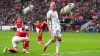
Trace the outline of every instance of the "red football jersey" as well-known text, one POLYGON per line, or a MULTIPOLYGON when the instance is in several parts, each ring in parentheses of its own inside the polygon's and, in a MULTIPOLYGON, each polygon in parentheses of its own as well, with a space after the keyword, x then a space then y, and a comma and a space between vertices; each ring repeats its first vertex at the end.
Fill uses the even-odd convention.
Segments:
POLYGON ((21 32, 17 32, 16 31, 15 36, 24 37, 29 36, 29 33, 27 31, 23 31, 21 32))
POLYGON ((20 19, 19 18, 16 22, 17 28, 22 28, 23 24, 22 26, 22 20, 20 19))
POLYGON ((37 24, 36 27, 36 28, 41 29, 43 29, 44 30, 47 24, 45 23, 47 22, 41 22, 37 24))

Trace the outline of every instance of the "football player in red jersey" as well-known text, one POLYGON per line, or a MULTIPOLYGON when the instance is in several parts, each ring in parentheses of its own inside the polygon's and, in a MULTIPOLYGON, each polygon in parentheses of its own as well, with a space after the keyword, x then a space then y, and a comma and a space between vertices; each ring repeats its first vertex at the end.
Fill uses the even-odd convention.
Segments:
POLYGON ((42 35, 44 30, 47 26, 47 23, 45 21, 37 23, 36 28, 36 30, 38 34, 38 44, 43 44, 42 39, 42 35))
POLYGON ((13 38, 12 37, 12 42, 13 48, 9 48, 5 47, 2 53, 6 53, 4 52, 9 51, 13 53, 17 53, 18 51, 18 44, 19 42, 23 42, 23 53, 30 53, 28 52, 27 52, 27 48, 29 48, 29 40, 28 35, 29 37, 29 32, 28 31, 30 30, 27 29, 25 30, 24 30, 20 32, 21 31, 16 32, 13 38))
POLYGON ((21 18, 18 18, 16 21, 16 25, 17 31, 22 31, 23 23, 21 18))

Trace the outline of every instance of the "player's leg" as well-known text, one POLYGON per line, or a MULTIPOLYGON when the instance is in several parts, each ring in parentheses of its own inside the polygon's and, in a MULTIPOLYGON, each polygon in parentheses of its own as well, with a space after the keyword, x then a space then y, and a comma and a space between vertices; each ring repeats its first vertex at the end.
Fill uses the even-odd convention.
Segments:
POLYGON ((12 42, 13 48, 9 48, 5 47, 3 51, 4 54, 6 51, 9 51, 13 53, 17 53, 18 51, 18 46, 17 37, 14 36, 12 39, 12 42))
POLYGON ((6 49, 12 53, 17 53, 18 51, 18 47, 15 47, 11 48, 6 49))
POLYGON ((56 31, 52 31, 51 35, 52 33, 52 39, 49 40, 44 46, 44 51, 46 51, 48 45, 55 42, 56 40, 56 31))
POLYGON ((17 28, 17 31, 20 31, 20 28, 17 28))
POLYGON ((16 37, 13 39, 12 40, 13 45, 14 49, 10 49, 10 53, 11 51, 14 52, 14 50, 18 51, 17 44, 18 46, 18 42, 23 42, 24 43, 23 46, 23 53, 30 53, 26 51, 26 48, 29 48, 29 38, 23 37, 14 36, 16 37))
POLYGON ((37 27, 36 30, 38 34, 38 44, 43 44, 42 39, 42 30, 38 29, 37 27))
POLYGON ((19 40, 18 42, 19 37, 15 36, 12 38, 12 42, 13 48, 8 48, 9 51, 13 53, 19 52, 18 51, 18 44, 19 40))
POLYGON ((12 53, 17 53, 18 52, 18 48, 17 47, 11 48, 5 47, 2 53, 6 53, 4 52, 9 51, 12 53))
POLYGON ((56 36, 53 36, 52 39, 49 40, 44 46, 44 50, 42 51, 46 51, 47 48, 49 44, 54 43, 56 40, 56 36))
POLYGON ((59 56, 59 52, 61 40, 62 40, 61 37, 61 33, 60 29, 57 33, 57 40, 56 47, 56 51, 55 56, 59 56))
POLYGON ((40 31, 37 27, 36 30, 38 34, 38 39, 39 42, 41 37, 39 35, 40 34, 39 31, 40 31))
POLYGON ((55 56, 59 56, 59 52, 61 40, 61 36, 60 38, 59 36, 56 44, 56 51, 55 56))
POLYGON ((41 44, 43 44, 42 37, 42 35, 43 31, 41 29, 38 36, 39 40, 38 43, 41 44))
POLYGON ((12 53, 17 53, 18 52, 18 48, 16 47, 11 48, 5 47, 2 53, 6 53, 4 52, 9 51, 12 53))
POLYGON ((55 42, 56 40, 56 36, 53 36, 52 39, 49 40, 46 44, 47 47, 48 45, 55 42))
POLYGON ((23 43, 23 53, 30 53, 25 50, 29 50, 29 41, 30 43, 29 38, 24 38, 24 36, 22 41, 23 43))

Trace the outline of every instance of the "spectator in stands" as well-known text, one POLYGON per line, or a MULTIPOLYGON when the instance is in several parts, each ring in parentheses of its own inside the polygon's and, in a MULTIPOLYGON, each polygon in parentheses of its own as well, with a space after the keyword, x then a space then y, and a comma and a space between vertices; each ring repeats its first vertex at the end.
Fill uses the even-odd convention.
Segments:
MULTIPOLYGON (((32 5, 33 3, 35 7, 34 7, 33 11, 28 13, 26 17, 25 15, 23 19, 26 24, 29 24, 26 22, 29 22, 33 20, 32 18, 34 18, 34 21, 38 20, 45 19, 46 13, 49 9, 46 8, 49 8, 49 4, 51 0, 31 0, 27 1, 21 0, 21 2, 15 2, 15 0, 0 0, 0 21, 3 22, 3 25, 14 25, 15 20, 12 21, 12 20, 15 16, 17 14, 21 14, 22 7, 27 7, 31 1, 32 5), (23 3, 24 2, 26 3, 23 3)), ((77 10, 74 11, 77 12, 78 15, 83 14, 83 18, 84 18, 83 22, 89 22, 87 21, 94 19, 92 18, 93 14, 95 14, 98 12, 96 11, 100 11, 100 1, 98 0, 58 0, 56 1, 57 5, 57 9, 59 9, 57 11, 59 12, 62 7, 65 7, 63 6, 67 5, 68 2, 74 2, 76 5, 77 10)), ((82 25, 83 24, 79 18, 76 19, 79 19, 80 24, 82 25)), ((99 19, 100 17, 100 15, 99 15, 100 13, 96 14, 99 16, 98 17, 99 19)), ((71 18, 73 22, 75 20, 71 18)), ((75 23, 71 24, 71 25, 75 25, 73 24, 75 23)), ((60 18, 62 17, 60 16, 59 16, 60 18)), ((61 13, 59 13, 57 13, 59 14, 61 13)), ((66 24, 65 22, 64 24, 66 24)), ((67 23, 68 25, 68 22, 67 23)))
POLYGON ((92 32, 92 33, 96 32, 95 26, 96 27, 94 23, 93 23, 91 24, 87 27, 86 32, 92 32))
POLYGON ((100 33, 100 22, 98 21, 96 25, 96 31, 100 33))

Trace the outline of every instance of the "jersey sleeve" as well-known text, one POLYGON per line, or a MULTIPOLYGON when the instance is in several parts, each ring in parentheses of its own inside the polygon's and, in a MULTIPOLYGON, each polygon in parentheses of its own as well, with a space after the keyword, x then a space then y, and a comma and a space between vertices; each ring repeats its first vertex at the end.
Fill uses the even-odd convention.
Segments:
POLYGON ((47 14, 47 18, 50 18, 50 11, 48 11, 47 14))

